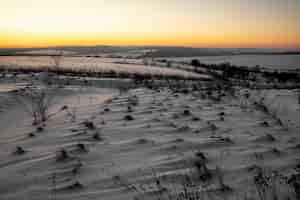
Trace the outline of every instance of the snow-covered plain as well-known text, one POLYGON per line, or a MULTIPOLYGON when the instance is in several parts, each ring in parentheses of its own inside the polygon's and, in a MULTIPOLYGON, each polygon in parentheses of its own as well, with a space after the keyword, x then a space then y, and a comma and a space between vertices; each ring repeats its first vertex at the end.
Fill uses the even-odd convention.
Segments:
MULTIPOLYGON (((117 73, 142 74, 158 75, 171 76, 177 76, 185 78, 210 78, 206 75, 201 75, 190 72, 185 71, 176 69, 163 68, 154 66, 143 65, 142 60, 132 59, 130 64, 120 64, 120 62, 124 62, 124 59, 101 58, 89 57, 62 57, 59 68, 62 70, 71 70, 75 72, 77 71, 96 72, 109 72, 113 71, 117 73)), ((54 61, 51 57, 43 56, 0 56, 0 68, 9 69, 19 68, 32 69, 53 68, 55 65, 54 61)))
MULTIPOLYGON (((205 187, 204 199, 243 199, 247 196, 257 198, 258 195, 253 184, 256 166, 260 165, 287 175, 294 173, 300 157, 299 145, 300 139, 298 122, 289 118, 283 107, 292 105, 294 114, 292 118, 300 116, 300 111, 294 91, 283 91, 252 92, 249 99, 265 97, 268 104, 274 97, 282 104, 279 114, 287 118, 283 119, 284 125, 280 125, 274 118, 258 109, 240 94, 236 99, 226 94, 220 102, 206 97, 204 91, 194 91, 187 94, 174 93, 168 89, 154 90, 137 88, 121 94, 116 89, 75 84, 54 90, 50 112, 54 113, 62 107, 67 106, 47 121, 44 131, 38 132, 32 124, 32 118, 20 102, 17 93, 12 92, 14 81, 21 87, 24 83, 14 80, 3 80, 0 84, 0 173, 0 200, 28 199, 32 200, 51 199, 71 200, 100 199, 114 200, 149 199, 158 199, 159 195, 179 193, 185 174, 190 174, 199 191, 205 187), (194 163, 197 159, 200 151, 207 159, 207 167, 214 176, 205 186, 200 180, 194 163), (220 191, 216 171, 216 166, 222 169, 224 176, 224 183, 234 190, 227 192, 220 191), (62 160, 57 160, 57 156, 62 148, 66 150, 69 156, 62 160), (14 154, 18 145, 25 150, 25 154, 14 154), (87 120, 94 123, 95 128, 89 128, 82 123, 87 120), (135 105, 128 108, 132 98, 136 99, 135 105), (100 133, 101 141, 94 138, 94 133, 100 133), (132 120, 126 120, 128 115, 133 116, 132 120), (86 149, 84 150, 77 144, 83 144, 86 149), (76 113, 75 121, 71 116, 76 113)), ((295 195, 288 186, 283 184, 278 187, 279 194, 295 200, 295 195)))

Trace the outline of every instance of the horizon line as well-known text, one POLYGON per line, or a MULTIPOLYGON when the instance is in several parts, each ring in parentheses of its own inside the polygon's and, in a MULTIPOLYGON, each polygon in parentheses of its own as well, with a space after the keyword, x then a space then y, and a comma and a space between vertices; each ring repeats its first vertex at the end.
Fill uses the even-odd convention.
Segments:
POLYGON ((85 48, 92 47, 128 47, 143 48, 141 47, 150 48, 179 48, 200 49, 268 49, 272 50, 272 49, 276 50, 277 49, 296 50, 300 50, 300 45, 293 46, 289 47, 283 46, 282 47, 278 46, 273 47, 263 46, 223 46, 225 47, 219 46, 203 46, 183 45, 155 45, 157 44, 150 45, 144 44, 146 45, 122 44, 117 45, 115 44, 110 44, 112 45, 106 44, 97 44, 93 45, 85 44, 71 44, 69 45, 45 45, 38 46, 40 45, 34 46, 9 46, 5 47, 5 46, 1 47, 0 45, 0 49, 41 49, 58 48, 83 47, 87 47, 85 48))

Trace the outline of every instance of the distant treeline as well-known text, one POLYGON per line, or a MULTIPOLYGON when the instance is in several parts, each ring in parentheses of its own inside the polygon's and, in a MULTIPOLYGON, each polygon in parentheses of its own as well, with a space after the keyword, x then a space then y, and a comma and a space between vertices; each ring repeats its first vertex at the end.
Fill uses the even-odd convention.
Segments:
POLYGON ((268 51, 261 49, 263 50, 242 49, 238 50, 232 49, 225 49, 219 48, 221 49, 215 48, 217 49, 211 48, 199 48, 169 47, 160 47, 162 48, 158 48, 154 51, 150 51, 143 55, 142 57, 151 57, 155 58, 162 57, 160 58, 167 57, 190 57, 211 56, 225 56, 246 55, 300 55, 300 51, 268 51))
POLYGON ((196 73, 200 67, 208 70, 208 72, 224 80, 234 79, 247 80, 255 81, 260 77, 262 77, 268 80, 273 81, 277 80, 277 81, 282 83, 289 82, 295 82, 299 83, 300 81, 300 70, 274 70, 267 68, 263 68, 259 66, 252 67, 240 66, 233 65, 229 63, 215 64, 205 64, 196 59, 193 59, 190 64, 195 67, 194 68, 194 69, 196 73))

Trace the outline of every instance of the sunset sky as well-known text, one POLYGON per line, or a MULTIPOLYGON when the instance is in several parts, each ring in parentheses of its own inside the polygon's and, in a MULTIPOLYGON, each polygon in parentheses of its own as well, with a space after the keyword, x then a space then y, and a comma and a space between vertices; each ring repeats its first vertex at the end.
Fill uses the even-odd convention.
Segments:
POLYGON ((300 0, 1 0, 0 11, 0 47, 36 47, 70 45, 159 45, 205 47, 243 47, 300 48, 300 0))

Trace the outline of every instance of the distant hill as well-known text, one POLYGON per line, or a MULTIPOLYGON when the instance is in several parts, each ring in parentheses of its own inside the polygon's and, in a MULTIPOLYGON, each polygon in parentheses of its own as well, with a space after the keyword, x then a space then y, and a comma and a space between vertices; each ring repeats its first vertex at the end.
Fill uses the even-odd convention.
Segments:
POLYGON ((208 56, 237 55, 246 54, 265 54, 270 55, 287 54, 291 54, 300 55, 300 49, 266 49, 244 48, 202 48, 180 47, 153 46, 152 46, 67 46, 63 47, 34 48, 0 48, 0 56, 7 55, 34 55, 32 56, 41 55, 49 55, 49 52, 61 51, 68 52, 73 52, 65 55, 74 56, 84 56, 88 55, 109 54, 111 55, 121 53, 140 53, 140 58, 149 57, 185 57, 208 56))

